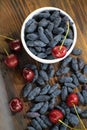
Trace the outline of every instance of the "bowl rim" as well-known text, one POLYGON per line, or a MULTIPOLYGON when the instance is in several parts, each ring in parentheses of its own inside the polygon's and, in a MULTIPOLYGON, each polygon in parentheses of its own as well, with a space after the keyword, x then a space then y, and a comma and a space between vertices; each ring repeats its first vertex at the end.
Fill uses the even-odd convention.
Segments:
POLYGON ((21 38, 22 44, 26 52, 35 60, 39 62, 48 64, 55 63, 56 63, 66 58, 72 51, 76 43, 77 37, 77 31, 75 23, 69 14, 62 10, 62 9, 54 7, 44 7, 37 9, 30 13, 26 18, 23 23, 21 30, 21 38), (38 14, 43 11, 47 11, 45 10, 57 10, 64 14, 64 15, 68 16, 68 17, 73 24, 73 28, 74 36, 73 42, 70 48, 67 52, 65 56, 62 58, 60 58, 56 59, 58 58, 54 59, 50 60, 51 59, 43 59, 37 56, 31 52, 27 46, 24 38, 24 33, 26 24, 30 18, 31 20, 32 18, 32 17, 38 14))

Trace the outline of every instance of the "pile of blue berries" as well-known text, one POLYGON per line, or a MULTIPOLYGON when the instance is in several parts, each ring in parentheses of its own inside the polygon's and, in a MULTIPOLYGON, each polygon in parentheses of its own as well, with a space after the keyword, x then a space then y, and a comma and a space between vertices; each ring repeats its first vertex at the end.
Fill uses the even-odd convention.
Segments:
POLYGON ((87 118, 87 110, 81 110, 80 105, 81 104, 85 106, 87 105, 87 65, 85 64, 83 59, 78 56, 82 53, 81 49, 74 49, 71 55, 72 56, 69 56, 60 63, 60 67, 55 72, 54 70, 54 66, 52 65, 44 64, 40 64, 39 70, 36 65, 31 65, 29 64, 26 66, 30 68, 34 71, 35 75, 33 81, 30 83, 25 84, 24 88, 23 89, 23 97, 27 99, 26 100, 32 104, 30 108, 29 106, 29 110, 26 114, 27 118, 29 118, 29 120, 31 120, 30 126, 29 124, 27 128, 29 130, 44 130, 47 128, 50 130, 67 130, 67 127, 62 124, 58 123, 59 124, 53 124, 49 119, 49 115, 50 111, 55 109, 59 110, 63 113, 64 117, 63 122, 67 124, 69 124, 74 127, 74 126, 78 125, 79 121, 78 117, 77 116, 73 107, 69 107, 66 102, 68 95, 74 92, 77 94, 79 99, 79 105, 76 106, 77 111, 81 118, 87 118), (50 84, 50 80, 55 77, 57 78, 57 82, 52 85, 50 84), (75 92, 75 90, 79 90, 77 91, 75 92))

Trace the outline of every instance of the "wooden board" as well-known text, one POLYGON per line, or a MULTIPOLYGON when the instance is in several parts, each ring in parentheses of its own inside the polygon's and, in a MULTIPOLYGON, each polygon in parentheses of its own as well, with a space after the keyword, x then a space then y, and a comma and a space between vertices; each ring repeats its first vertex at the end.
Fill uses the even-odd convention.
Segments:
MULTIPOLYGON (((20 33, 22 24, 27 15, 34 10, 41 7, 51 6, 60 8, 67 12, 72 17, 76 24, 78 33, 76 46, 80 48, 82 48, 83 52, 82 56, 85 62, 87 63, 87 0, 0 0, 0 34, 5 35, 11 37, 15 39, 20 38, 20 33)), ((20 64, 17 69, 11 70, 13 69, 8 69, 3 63, 2 61, 0 64, 0 68, 2 72, 2 74, 4 78, 5 89, 0 91, 4 91, 4 96, 7 91, 7 96, 3 97, 3 101, 1 99, 0 101, 5 102, 4 103, 4 107, 10 100, 10 99, 16 96, 21 97, 21 91, 25 82, 24 81, 21 75, 21 70, 25 63, 34 63, 38 65, 40 64, 38 63, 28 56, 24 50, 22 48, 22 50, 19 55, 20 60, 20 64), (5 97, 5 101, 4 99, 5 97)), ((24 108, 23 112, 19 113, 15 115, 11 115, 11 113, 9 114, 10 118, 6 117, 7 118, 13 123, 15 130, 25 130, 26 127, 28 122, 26 119, 24 119, 25 112, 27 111, 27 105, 28 104, 24 103, 24 108)), ((3 118, 0 118, 0 126, 0 130, 3 130, 8 127, 5 125, 4 118, 5 120, 4 110, 1 110, 2 108, 0 103, 0 117, 3 115, 3 118)), ((4 39, 0 38, 0 52, 3 52, 3 48, 7 48, 9 52, 8 46, 7 43, 4 39)), ((84 120, 85 125, 87 126, 86 120, 84 120)), ((0 53, 0 55, 0 60, 2 57, 0 53)), ((53 65, 56 66, 58 66, 58 64, 53 65)), ((54 81, 55 80, 50 81, 53 83, 54 81)), ((0 100, 1 98, 1 93, 0 95, 0 100)), ((9 130, 9 126, 8 129, 6 130, 9 130)), ((0 82, 1 84, 1 80, 0 82)))

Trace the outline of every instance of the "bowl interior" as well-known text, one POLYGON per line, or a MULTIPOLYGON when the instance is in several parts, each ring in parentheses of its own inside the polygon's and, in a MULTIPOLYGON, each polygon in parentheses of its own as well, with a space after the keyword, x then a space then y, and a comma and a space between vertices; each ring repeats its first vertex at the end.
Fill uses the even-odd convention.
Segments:
POLYGON ((25 20, 22 26, 21 33, 21 40, 24 48, 27 53, 34 59, 39 62, 44 63, 51 64, 52 63, 56 63, 66 58, 72 51, 75 45, 77 37, 77 32, 75 24, 72 18, 64 11, 58 8, 50 7, 44 7, 39 9, 38 9, 34 11, 30 14, 28 16, 25 20), (67 52, 65 56, 62 58, 58 58, 50 60, 48 59, 43 59, 38 57, 31 52, 27 46, 25 40, 25 33, 24 35, 26 23, 36 15, 37 15, 42 12, 47 10, 52 11, 50 10, 54 11, 52 10, 57 10, 61 12, 63 14, 67 16, 73 24, 72 26, 73 30, 74 36, 73 42, 70 48, 67 52))

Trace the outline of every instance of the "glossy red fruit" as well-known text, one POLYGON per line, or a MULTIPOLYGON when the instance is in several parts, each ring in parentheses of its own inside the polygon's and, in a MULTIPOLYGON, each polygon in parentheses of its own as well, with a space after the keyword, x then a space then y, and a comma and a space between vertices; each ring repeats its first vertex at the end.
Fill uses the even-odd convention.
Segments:
POLYGON ((22 44, 20 40, 15 40, 11 42, 10 41, 9 45, 11 49, 12 50, 16 51, 20 51, 22 47, 22 44))
POLYGON ((16 55, 12 54, 9 55, 5 58, 4 63, 10 68, 15 68, 18 64, 18 59, 16 55))
POLYGON ((55 124, 58 123, 59 119, 62 120, 64 116, 62 112, 59 110, 56 109, 52 110, 49 114, 49 118, 51 122, 55 124))
POLYGON ((24 68, 23 71, 23 76, 26 81, 31 82, 33 80, 34 76, 34 71, 32 69, 28 68, 24 68))
POLYGON ((10 109, 11 111, 16 113, 17 112, 21 112, 23 108, 23 105, 20 99, 16 97, 17 98, 12 99, 9 104, 10 109))
POLYGON ((65 56, 67 52, 67 48, 64 46, 60 47, 62 46, 55 46, 52 50, 52 55, 56 58, 61 58, 65 56))
POLYGON ((79 101, 78 95, 76 93, 72 93, 68 95, 66 102, 69 107, 73 107, 73 103, 75 105, 78 105, 79 101))

